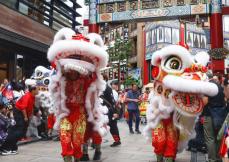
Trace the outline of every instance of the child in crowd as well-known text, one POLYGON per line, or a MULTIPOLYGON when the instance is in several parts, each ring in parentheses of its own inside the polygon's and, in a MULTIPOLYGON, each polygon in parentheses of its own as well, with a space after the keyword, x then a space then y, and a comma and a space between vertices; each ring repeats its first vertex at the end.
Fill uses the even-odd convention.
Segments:
POLYGON ((41 119, 42 121, 41 112, 39 109, 35 108, 34 111, 34 113, 29 124, 29 126, 27 132, 27 137, 36 137, 40 139, 42 138, 39 136, 37 127, 41 125, 41 119))

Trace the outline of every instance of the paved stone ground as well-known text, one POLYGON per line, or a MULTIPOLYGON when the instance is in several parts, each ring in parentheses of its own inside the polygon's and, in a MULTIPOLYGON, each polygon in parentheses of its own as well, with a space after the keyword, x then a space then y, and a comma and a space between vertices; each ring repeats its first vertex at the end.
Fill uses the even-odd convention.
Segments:
MULTIPOLYGON (((128 127, 125 122, 121 122, 119 125, 122 141, 122 145, 113 149, 109 146, 113 141, 110 135, 104 138, 104 142, 102 146, 102 152, 103 162, 156 162, 155 155, 153 154, 151 144, 145 140, 143 136, 135 134, 131 136, 128 131, 128 127)), ((19 155, 4 156, 0 156, 0 162, 62 162, 62 159, 60 155, 60 146, 59 142, 49 141, 42 141, 38 142, 25 145, 19 147, 19 155)), ((176 162, 190 162, 190 153, 185 151, 182 154, 178 154, 176 162)), ((93 150, 90 150, 90 155, 92 159, 93 154, 93 150)))

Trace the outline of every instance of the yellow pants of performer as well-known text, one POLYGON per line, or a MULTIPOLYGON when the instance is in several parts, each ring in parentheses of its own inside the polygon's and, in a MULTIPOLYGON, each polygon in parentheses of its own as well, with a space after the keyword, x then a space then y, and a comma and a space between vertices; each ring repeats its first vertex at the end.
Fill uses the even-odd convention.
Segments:
POLYGON ((74 113, 71 113, 69 116, 62 119, 60 125, 60 138, 62 149, 62 156, 73 156, 77 159, 80 159, 83 154, 82 149, 81 151, 81 146, 84 142, 84 136, 86 128, 86 119, 85 112, 81 110, 82 111, 76 111, 80 109, 81 108, 78 109, 76 108, 74 113))

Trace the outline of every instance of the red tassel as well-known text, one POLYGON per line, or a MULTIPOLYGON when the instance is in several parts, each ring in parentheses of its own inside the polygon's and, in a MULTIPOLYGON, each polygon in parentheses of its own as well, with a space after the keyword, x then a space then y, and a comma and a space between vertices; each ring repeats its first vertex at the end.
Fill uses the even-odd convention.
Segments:
POLYGON ((224 136, 222 140, 221 145, 219 151, 219 155, 222 157, 224 157, 227 152, 227 147, 225 141, 226 141, 226 137, 224 136))
POLYGON ((227 146, 225 142, 226 142, 226 138, 228 137, 228 127, 226 123, 224 130, 223 139, 222 139, 219 151, 219 155, 222 157, 224 157, 227 152, 227 146))

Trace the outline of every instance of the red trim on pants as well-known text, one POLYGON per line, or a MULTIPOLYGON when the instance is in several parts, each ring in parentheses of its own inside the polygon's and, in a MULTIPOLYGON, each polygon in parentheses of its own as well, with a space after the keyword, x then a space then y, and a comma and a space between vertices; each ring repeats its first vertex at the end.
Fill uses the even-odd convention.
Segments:
POLYGON ((177 136, 177 131, 173 124, 172 118, 164 120, 162 120, 158 126, 154 129, 152 131, 152 146, 154 147, 154 151, 157 155, 161 155, 165 157, 171 157, 174 159, 175 159, 177 151, 178 140, 177 136))
POLYGON ((120 139, 119 135, 112 135, 113 138, 115 142, 119 142, 120 140, 120 139))
POLYGON ((89 139, 92 139, 93 144, 100 145, 102 142, 102 138, 99 133, 93 130, 93 124, 89 122, 87 122, 86 130, 85 132, 84 139, 84 143, 87 143, 89 139))

